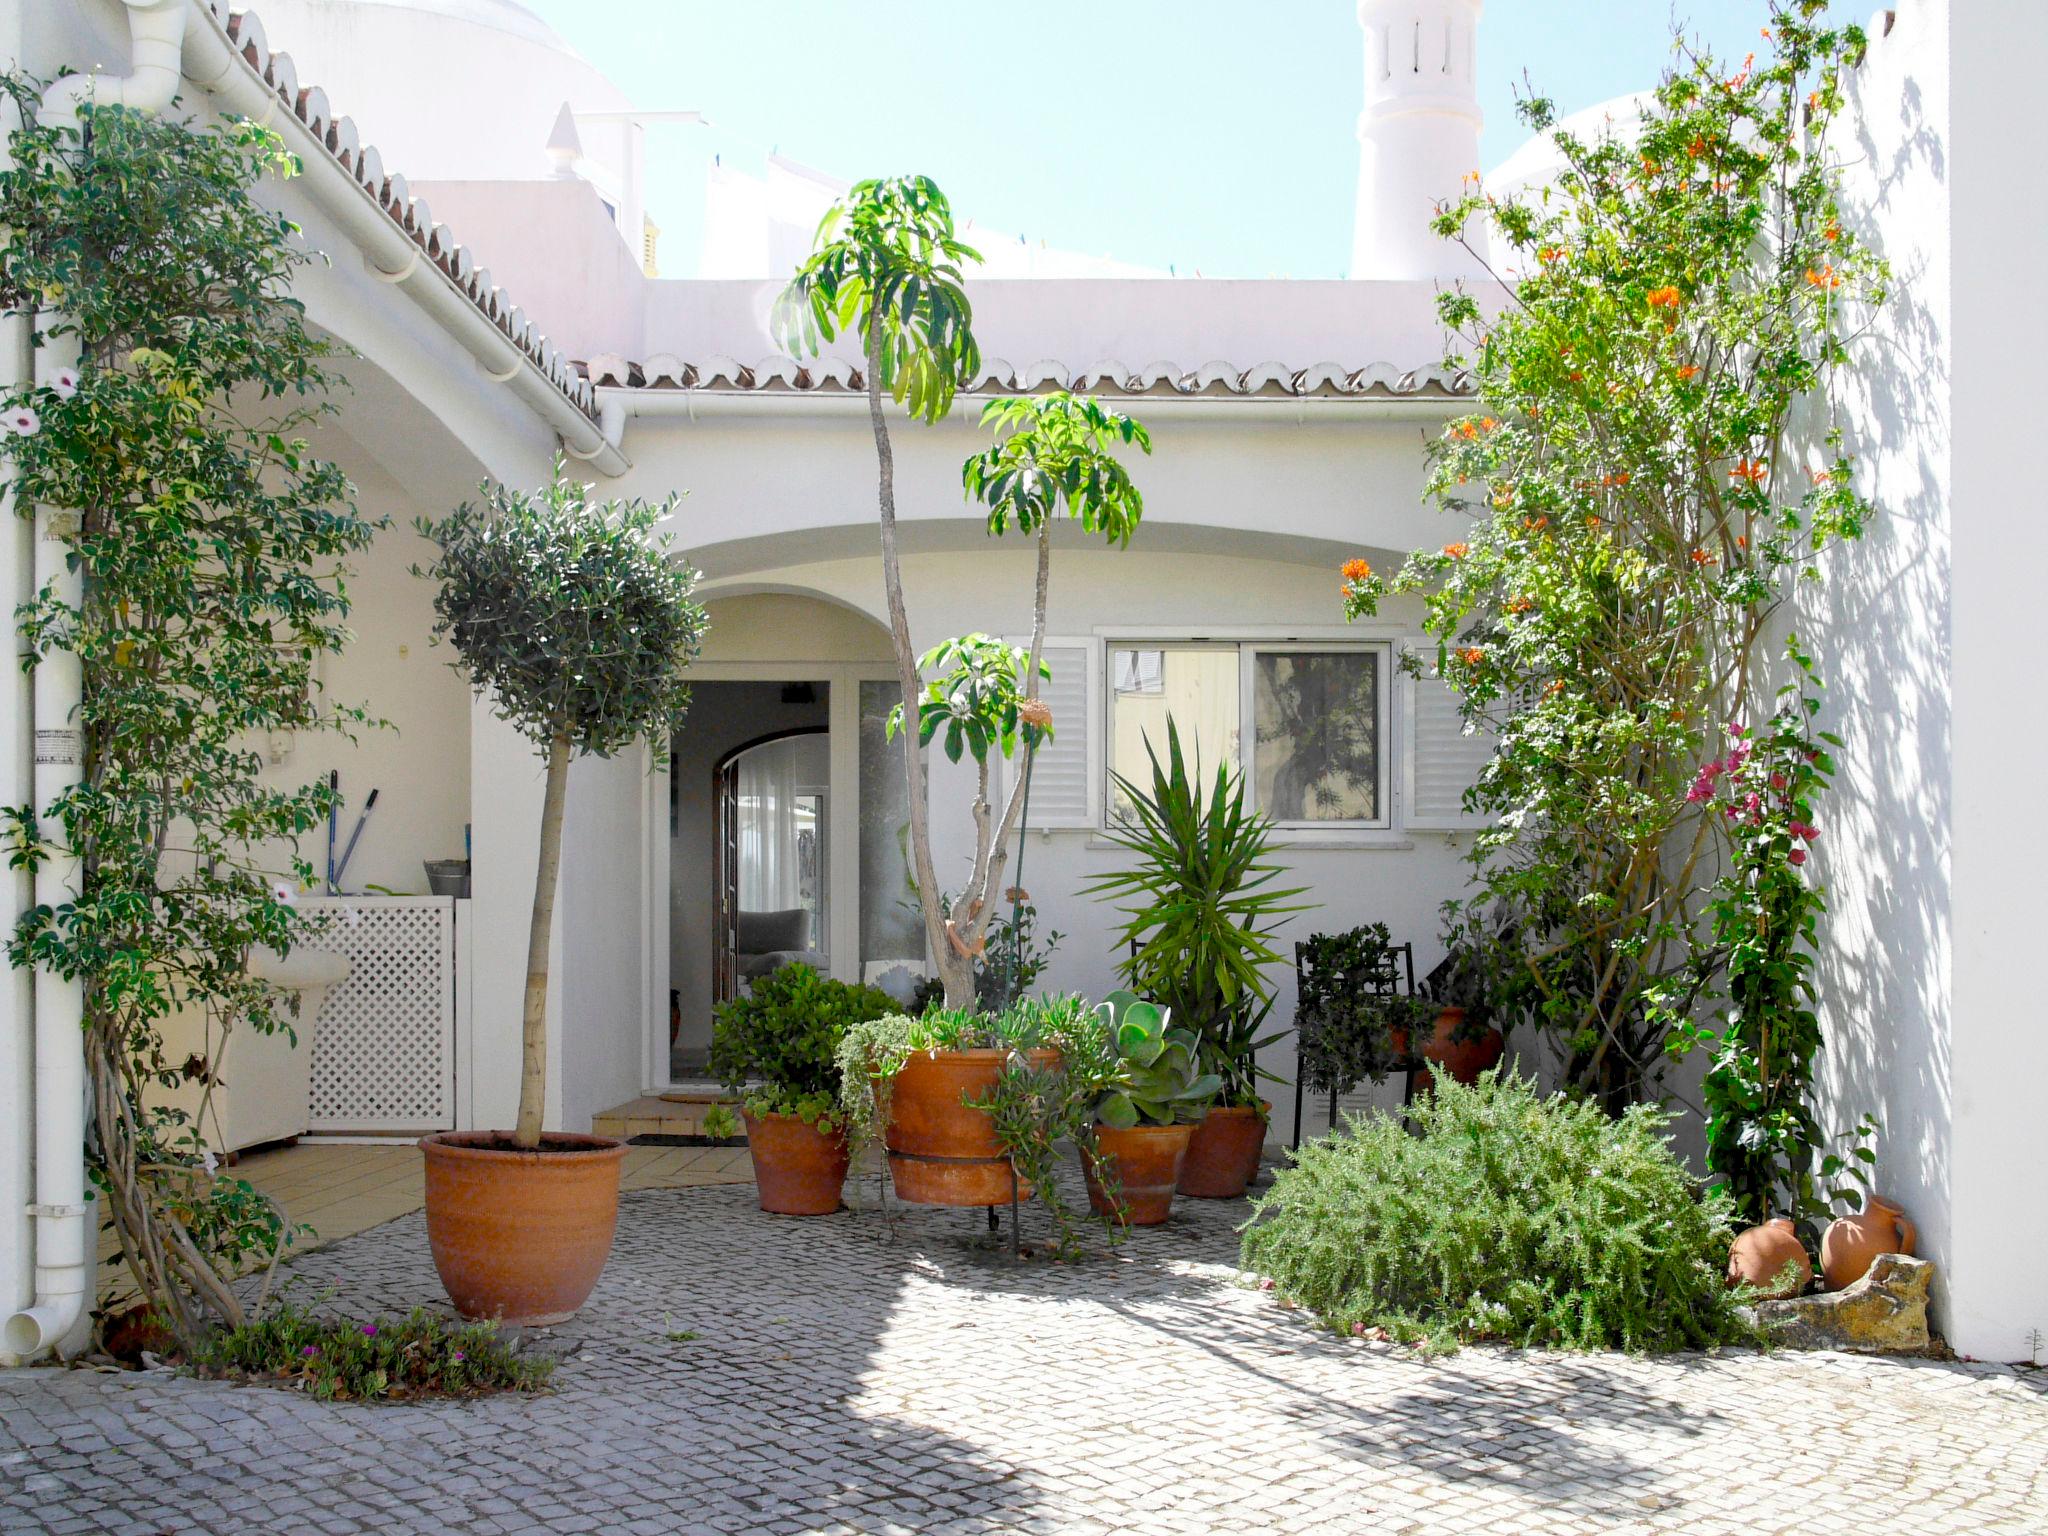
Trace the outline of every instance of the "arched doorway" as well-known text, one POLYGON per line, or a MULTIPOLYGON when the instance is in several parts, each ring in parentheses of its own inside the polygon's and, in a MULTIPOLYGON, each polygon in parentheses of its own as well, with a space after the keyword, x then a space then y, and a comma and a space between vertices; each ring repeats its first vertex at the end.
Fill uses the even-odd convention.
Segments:
MULTIPOLYGON (((719 761, 712 837, 716 854, 717 920, 714 927, 714 1004, 730 1000, 754 980, 790 962, 804 963, 824 974, 830 974, 829 860, 831 815, 829 725, 792 727, 743 744, 719 761)), ((812 685, 798 684, 791 691, 806 692, 812 685)))
POLYGON ((896 745, 885 740, 884 724, 899 695, 886 629, 841 603, 777 590, 710 597, 706 650, 691 670, 694 702, 672 743, 668 771, 652 780, 651 836, 647 871, 654 922, 649 944, 651 1000, 646 1080, 651 1091, 697 1091, 704 1086, 714 1009, 744 988, 750 973, 799 957, 841 980, 910 986, 925 970, 923 934, 912 903, 906 856, 907 803, 896 745))

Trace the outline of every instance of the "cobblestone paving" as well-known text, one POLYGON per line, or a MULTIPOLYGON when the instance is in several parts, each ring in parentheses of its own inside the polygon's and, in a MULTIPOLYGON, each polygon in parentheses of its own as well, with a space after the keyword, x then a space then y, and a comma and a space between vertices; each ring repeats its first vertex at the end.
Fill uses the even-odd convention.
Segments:
MULTIPOLYGON (((1241 1204, 1186 1202, 1187 1215, 1094 1264, 1018 1266, 979 1247, 981 1213, 914 1213, 888 1224, 873 1209, 807 1221, 763 1216, 739 1187, 628 1193, 612 1263, 586 1311, 549 1343, 565 1355, 553 1395, 455 1404, 324 1406, 290 1393, 173 1377, 46 1369, 0 1373, 0 1531, 61 1533, 517 1533, 819 1532, 1336 1533, 1847 1532, 1876 1523, 1897 1534, 2048 1531, 2048 1395, 2037 1372, 1827 1356, 1554 1357, 1478 1348, 1432 1364, 1394 1347, 1326 1336, 1238 1280, 1230 1265, 1241 1204)), ((317 1286, 344 1286, 350 1311, 397 1310, 440 1298, 417 1214, 307 1256, 295 1267, 317 1286)))

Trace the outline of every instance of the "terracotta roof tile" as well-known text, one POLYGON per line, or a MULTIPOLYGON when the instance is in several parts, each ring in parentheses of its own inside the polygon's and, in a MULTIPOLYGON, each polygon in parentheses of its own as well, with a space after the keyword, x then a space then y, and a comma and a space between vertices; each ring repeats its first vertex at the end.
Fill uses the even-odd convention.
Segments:
MULTIPOLYGON (((1301 367, 1270 361, 1247 367, 1216 360, 1194 368, 1164 359, 1136 369, 1110 359, 1079 369, 1058 360, 1040 360, 1021 368, 1003 359, 988 359, 967 393, 992 395, 1028 393, 1059 387, 1128 397, 1321 398, 1354 397, 1456 399, 1474 394, 1470 374, 1433 367, 1405 369, 1383 362, 1356 368, 1328 361, 1301 367)), ((825 359, 806 364, 783 355, 748 366, 723 355, 689 361, 665 352, 639 361, 602 353, 579 366, 594 385, 654 390, 702 390, 723 393, 857 393, 866 387, 860 368, 842 359, 825 359)))
POLYGON ((386 171, 376 147, 362 144, 354 122, 334 112, 325 92, 316 86, 302 85, 289 55, 272 51, 260 19, 254 13, 231 11, 227 0, 208 0, 208 6, 242 59, 406 236, 550 381, 561 394, 595 422, 597 410, 594 388, 578 369, 491 281, 489 273, 445 225, 435 224, 425 200, 412 197, 403 175, 386 171))

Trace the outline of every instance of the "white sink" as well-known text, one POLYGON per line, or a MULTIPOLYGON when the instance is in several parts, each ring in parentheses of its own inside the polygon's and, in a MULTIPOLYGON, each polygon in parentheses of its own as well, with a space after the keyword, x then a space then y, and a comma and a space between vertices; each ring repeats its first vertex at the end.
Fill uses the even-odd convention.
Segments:
MULTIPOLYGON (((208 1145, 219 1154, 303 1134, 309 1124, 314 1025, 328 992, 347 979, 351 964, 344 954, 301 948, 285 956, 261 945, 251 950, 247 973, 285 994, 295 994, 296 1008, 286 999, 278 1010, 282 1027, 266 1036, 244 1025, 224 1030, 206 1010, 184 1007, 160 1021, 166 1057, 175 1067, 196 1056, 208 1063, 215 1080, 200 1128, 208 1145)), ((202 1096, 199 1083, 183 1082, 165 1096, 197 1114, 202 1096)))

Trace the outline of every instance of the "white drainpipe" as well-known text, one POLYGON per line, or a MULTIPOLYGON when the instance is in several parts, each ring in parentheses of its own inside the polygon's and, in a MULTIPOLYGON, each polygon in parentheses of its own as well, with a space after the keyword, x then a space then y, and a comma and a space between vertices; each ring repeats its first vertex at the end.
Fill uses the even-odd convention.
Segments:
MULTIPOLYGON (((34 1199, 29 1208, 34 1230, 34 1300, 0 1325, 0 1350, 20 1358, 76 1348, 87 1322, 97 1245, 84 1167, 86 1083, 83 1044, 83 988, 44 971, 34 977, 34 1199)), ((80 103, 115 103, 146 112, 162 111, 178 92, 187 0, 127 0, 132 70, 126 75, 73 75, 57 81, 47 90, 38 118, 45 125, 77 124, 80 103)), ((78 722, 82 674, 76 654, 58 651, 38 663, 33 680, 34 803, 45 807, 79 781, 82 766, 78 722)), ((63 540, 70 511, 38 508, 34 560, 37 586, 52 582, 61 601, 76 604, 83 586, 78 575, 66 569, 63 540)), ((58 905, 77 897, 81 877, 78 860, 51 860, 36 874, 36 901, 58 905)), ((38 379, 75 360, 75 337, 54 346, 39 336, 35 364, 38 379)))

